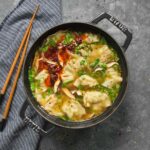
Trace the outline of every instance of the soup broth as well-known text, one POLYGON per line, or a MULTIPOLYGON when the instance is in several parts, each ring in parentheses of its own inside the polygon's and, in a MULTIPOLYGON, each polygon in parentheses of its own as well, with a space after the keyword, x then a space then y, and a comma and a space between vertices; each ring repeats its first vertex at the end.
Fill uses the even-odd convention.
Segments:
POLYGON ((41 45, 36 51, 33 62, 30 67, 28 72, 28 76, 30 83, 30 87, 35 98, 42 108, 50 114, 58 117, 64 120, 71 121, 82 121, 90 119, 94 117, 103 113, 107 108, 113 104, 115 100, 118 95, 121 83, 122 82, 121 69, 119 62, 119 58, 116 52, 107 42, 104 37, 98 34, 87 32, 79 32, 66 30, 64 31, 60 31, 48 37, 44 41, 41 45))

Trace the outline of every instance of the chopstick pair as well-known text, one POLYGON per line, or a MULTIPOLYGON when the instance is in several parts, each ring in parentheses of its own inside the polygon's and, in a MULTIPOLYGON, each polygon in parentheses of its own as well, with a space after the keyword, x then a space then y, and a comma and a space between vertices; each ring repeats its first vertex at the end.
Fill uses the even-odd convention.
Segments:
POLYGON ((37 12, 39 9, 39 5, 38 5, 35 10, 30 21, 25 33, 18 49, 15 57, 12 64, 6 79, 0 93, 0 104, 2 101, 8 86, 10 80, 16 64, 20 55, 20 54, 22 50, 22 56, 21 56, 19 64, 14 78, 13 84, 11 89, 10 94, 8 98, 7 102, 2 115, 0 121, 0 131, 2 131, 3 130, 6 123, 6 121, 8 117, 9 112, 12 100, 13 100, 13 96, 16 88, 17 83, 21 70, 24 60, 28 45, 31 32, 33 22, 37 12))

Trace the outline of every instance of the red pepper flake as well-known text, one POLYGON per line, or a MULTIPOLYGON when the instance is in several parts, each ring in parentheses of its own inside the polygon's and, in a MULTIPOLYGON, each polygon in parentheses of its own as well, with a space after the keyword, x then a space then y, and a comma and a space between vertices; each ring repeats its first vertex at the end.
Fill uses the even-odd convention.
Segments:
POLYGON ((52 87, 56 81, 58 77, 58 75, 56 74, 51 74, 51 81, 52 87))
POLYGON ((56 74, 56 73, 60 73, 62 69, 63 68, 59 65, 49 65, 48 71, 51 73, 56 74))
POLYGON ((44 54, 45 58, 49 59, 53 61, 58 62, 58 57, 57 56, 58 52, 57 48, 49 48, 48 51, 47 50, 44 54))
POLYGON ((81 44, 82 42, 82 38, 83 37, 79 36, 78 37, 77 36, 75 40, 77 44, 81 44))
POLYGON ((45 84, 47 87, 51 87, 51 78, 49 74, 48 76, 45 80, 45 84))
POLYGON ((72 51, 74 50, 75 46, 74 44, 71 44, 66 46, 67 50, 72 51))
POLYGON ((48 50, 45 52, 44 53, 45 58, 48 58, 46 59, 50 58, 51 54, 50 52, 51 50, 49 47, 48 50))
POLYGON ((59 53, 59 54, 65 64, 67 62, 70 56, 67 51, 68 50, 65 46, 59 53))
POLYGON ((87 34, 82 34, 81 36, 82 40, 84 40, 88 37, 87 34))
POLYGON ((52 57, 52 54, 57 52, 57 49, 52 47, 49 47, 47 51, 45 52, 44 53, 45 58, 49 59, 50 58, 52 57))
POLYGON ((42 61, 41 59, 39 62, 38 70, 39 72, 45 69, 48 70, 48 64, 47 63, 42 61))

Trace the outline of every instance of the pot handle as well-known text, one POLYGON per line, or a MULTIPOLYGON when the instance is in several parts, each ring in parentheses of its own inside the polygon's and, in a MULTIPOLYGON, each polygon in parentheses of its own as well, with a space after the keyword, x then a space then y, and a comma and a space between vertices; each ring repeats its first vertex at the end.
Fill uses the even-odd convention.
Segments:
POLYGON ((91 23, 96 24, 101 21, 101 20, 106 19, 114 25, 121 31, 126 35, 126 39, 123 46, 122 46, 125 52, 127 50, 128 46, 129 46, 132 39, 132 34, 129 30, 128 28, 115 18, 109 14, 105 12, 103 13, 92 21, 91 22, 91 23))
POLYGON ((51 129, 50 129, 47 131, 46 131, 39 126, 28 117, 25 112, 26 112, 26 110, 29 105, 27 101, 28 100, 26 100, 23 105, 20 112, 20 116, 26 125, 27 125, 31 128, 36 132, 42 135, 47 135, 51 133, 52 134, 55 132, 56 128, 54 125, 51 129))

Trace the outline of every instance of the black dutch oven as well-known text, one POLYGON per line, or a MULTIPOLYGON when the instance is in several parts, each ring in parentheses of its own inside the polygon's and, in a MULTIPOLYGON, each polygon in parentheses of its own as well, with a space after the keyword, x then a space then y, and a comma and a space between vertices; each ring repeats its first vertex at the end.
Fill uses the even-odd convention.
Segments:
POLYGON ((52 130, 58 126, 61 127, 73 129, 80 129, 94 126, 95 125, 102 122, 112 114, 118 107, 121 103, 123 99, 127 87, 128 81, 128 72, 127 63, 124 52, 125 52, 129 45, 132 39, 132 35, 131 33, 126 26, 125 26, 112 16, 106 13, 104 13, 95 19, 90 23, 74 22, 61 24, 50 29, 40 36, 33 45, 27 55, 24 66, 23 75, 23 81, 25 89, 27 96, 27 100, 23 105, 21 110, 20 115, 24 122, 32 128, 37 132, 43 135, 49 134, 52 130), (70 29, 78 31, 92 32, 97 33, 103 36, 108 42, 116 51, 117 52, 120 59, 120 63, 122 71, 123 82, 122 82, 120 91, 118 96, 112 106, 107 109, 103 114, 86 121, 78 122, 65 121, 49 114, 44 110, 42 109, 35 99, 30 88, 28 77, 28 69, 33 60, 36 50, 47 36, 51 35, 60 30, 64 30, 66 29, 70 29), (126 39, 123 46, 119 46, 115 39, 112 38, 108 33, 104 31, 100 28, 95 25, 102 20, 106 19, 109 21, 119 29, 126 35, 126 39), (46 131, 45 131, 41 128, 28 117, 25 112, 29 104, 35 109, 37 113, 45 119, 54 126, 50 130, 46 131))

